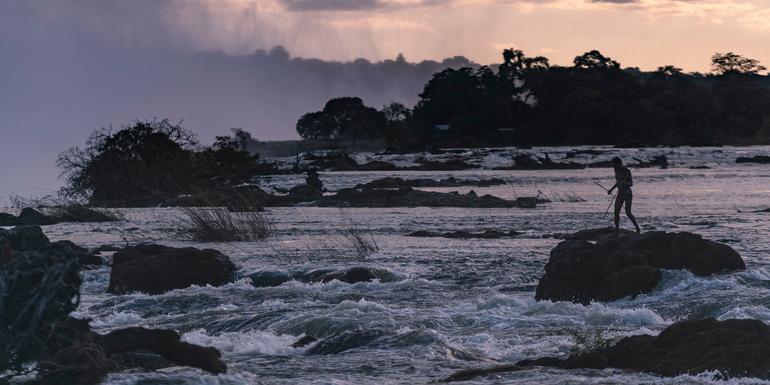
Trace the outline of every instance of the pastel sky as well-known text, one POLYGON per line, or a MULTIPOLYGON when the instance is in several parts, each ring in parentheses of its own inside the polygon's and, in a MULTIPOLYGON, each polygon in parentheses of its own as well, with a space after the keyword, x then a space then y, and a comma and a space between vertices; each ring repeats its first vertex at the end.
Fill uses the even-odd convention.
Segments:
POLYGON ((479 64, 498 64, 502 48, 517 47, 532 56, 545 55, 555 64, 570 65, 574 56, 596 48, 627 67, 635 66, 648 71, 669 63, 689 71, 707 72, 712 53, 731 51, 760 60, 770 68, 770 0, 0 0, 0 206, 10 193, 38 195, 52 192, 62 184, 55 163, 58 152, 83 144, 94 129, 111 125, 119 127, 138 119, 165 118, 182 122, 207 144, 233 127, 245 128, 260 140, 297 139, 294 124, 302 113, 320 109, 330 97, 355 95, 377 108, 392 100, 413 103, 430 74, 415 66, 381 63, 368 67, 353 63, 330 63, 317 60, 288 60, 293 57, 343 61, 365 58, 375 62, 393 58, 402 52, 409 62, 463 55, 479 64), (253 55, 256 50, 269 50, 279 44, 287 49, 253 55))

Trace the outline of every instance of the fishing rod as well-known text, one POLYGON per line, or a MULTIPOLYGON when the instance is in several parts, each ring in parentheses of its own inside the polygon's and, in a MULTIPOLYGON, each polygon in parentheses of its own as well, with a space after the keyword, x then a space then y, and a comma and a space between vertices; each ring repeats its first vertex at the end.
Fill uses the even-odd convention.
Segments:
MULTIPOLYGON (((609 210, 613 203, 616 198, 616 195, 614 194, 609 194, 612 195, 612 199, 611 199, 603 217, 606 217, 609 211, 609 210)), ((601 188, 606 192, 609 193, 609 189, 608 191, 604 186, 599 183, 595 181, 593 183, 600 187, 601 188)))

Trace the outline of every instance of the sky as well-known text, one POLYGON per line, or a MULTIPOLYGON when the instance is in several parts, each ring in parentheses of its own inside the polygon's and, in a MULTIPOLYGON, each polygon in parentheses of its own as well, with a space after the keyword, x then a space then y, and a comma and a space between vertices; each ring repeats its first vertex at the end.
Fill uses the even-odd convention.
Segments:
POLYGON ((125 125, 136 119, 167 117, 198 133, 204 144, 233 127, 245 128, 260 140, 295 139, 294 123, 301 113, 319 109, 329 97, 352 95, 361 96, 367 104, 378 107, 392 99, 413 104, 423 84, 434 70, 468 62, 454 57, 461 56, 479 64, 499 63, 502 48, 515 47, 529 54, 547 56, 553 64, 569 65, 575 56, 596 48, 625 66, 651 70, 668 63, 691 71, 707 72, 712 53, 731 51, 757 59, 770 67, 770 0, 120 0, 0 0, 0 204, 12 193, 29 196, 51 193, 61 185, 54 163, 58 152, 84 143, 90 132, 100 127, 125 125), (393 61, 400 53, 409 62, 393 61))

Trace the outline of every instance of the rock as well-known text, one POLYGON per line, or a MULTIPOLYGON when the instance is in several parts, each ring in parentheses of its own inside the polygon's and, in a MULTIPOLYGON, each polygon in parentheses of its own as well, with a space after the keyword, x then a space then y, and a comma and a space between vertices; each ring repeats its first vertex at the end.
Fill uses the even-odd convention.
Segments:
POLYGON ((304 159, 309 161, 308 167, 322 170, 337 171, 354 171, 358 169, 358 163, 348 155, 340 151, 330 151, 324 155, 305 154, 304 159))
POLYGON ((420 165, 405 168, 409 170, 434 171, 454 171, 472 169, 478 168, 478 166, 468 163, 462 158, 454 158, 443 162, 439 161, 433 161, 420 158, 416 161, 420 165))
POLYGON ((464 207, 487 208, 533 208, 539 203, 548 202, 542 199, 526 197, 521 197, 516 200, 508 200, 488 195, 478 196, 472 192, 465 194, 421 191, 410 188, 388 189, 366 189, 347 188, 339 191, 334 195, 324 197, 316 201, 315 205, 322 207, 337 207, 341 206, 358 207, 464 207))
POLYGON ((32 208, 23 208, 18 217, 18 225, 46 225, 53 224, 55 221, 49 217, 32 208))
POLYGON ((160 245, 150 244, 129 247, 114 254, 112 260, 112 267, 108 292, 115 294, 123 294, 134 291, 138 291, 153 294, 160 294, 171 290, 184 288, 194 285, 207 285, 218 286, 231 282, 235 269, 234 265, 227 256, 218 251, 209 249, 183 248, 176 248, 160 245))
POLYGON ((101 265, 103 262, 101 258, 89 252, 85 249, 68 240, 60 240, 52 243, 45 248, 45 252, 50 253, 57 253, 65 255, 69 258, 76 258, 80 264, 85 266, 94 265, 101 265))
POLYGON ((290 346, 294 348, 299 348, 304 347, 308 345, 317 341, 317 338, 314 337, 309 335, 305 335, 297 341, 290 346))
POLYGON ((252 285, 256 287, 272 287, 279 286, 284 283, 292 280, 292 276, 285 272, 279 271, 259 271, 249 275, 250 280, 252 285))
POLYGON ((622 236, 626 236, 636 234, 631 230, 621 229, 617 233, 614 227, 605 227, 603 228, 587 229, 572 233, 560 234, 562 233, 552 234, 548 236, 559 239, 575 240, 598 241, 611 237, 622 236))
POLYGON ((407 236, 420 237, 439 237, 459 239, 470 239, 474 238, 487 239, 492 239, 508 237, 514 237, 521 234, 521 233, 514 231, 509 231, 487 230, 483 232, 472 233, 464 230, 460 230, 452 232, 442 233, 421 230, 407 234, 407 236))
POLYGON ((736 163, 751 163, 766 164, 770 164, 770 156, 762 155, 755 155, 757 156, 747 157, 739 157, 736 159, 736 163))
POLYGON ((516 371, 538 366, 545 366, 566 369, 600 369, 611 368, 650 373, 667 377, 673 377, 687 374, 694 375, 706 372, 714 372, 714 379, 727 379, 739 377, 751 377, 761 379, 770 379, 770 361, 766 359, 770 353, 770 327, 761 321, 748 319, 731 319, 720 321, 713 319, 703 319, 679 322, 668 327, 657 336, 641 335, 626 337, 613 346, 571 356, 565 359, 550 357, 520 361, 516 364, 460 371, 447 378, 444 382, 466 380, 489 374, 516 371))
POLYGON ((105 353, 108 357, 117 354, 141 350, 155 353, 175 364, 199 368, 215 374, 226 372, 227 368, 225 363, 221 361, 221 354, 216 348, 198 346, 181 341, 179 334, 174 331, 150 329, 139 327, 132 327, 123 329, 119 329, 102 336, 102 343, 105 353))
POLYGON ((17 226, 9 230, 0 229, 0 239, 5 239, 9 249, 21 252, 26 251, 37 251, 43 254, 61 256, 77 260, 80 265, 98 265, 102 264, 101 258, 90 253, 85 249, 67 240, 58 241, 51 243, 44 234, 39 226, 26 225, 24 226, 17 226))
POLYGON ((486 187, 494 185, 501 185, 506 183, 503 179, 497 178, 474 180, 459 180, 452 177, 439 180, 427 179, 417 179, 407 180, 397 177, 386 177, 363 184, 359 184, 354 187, 358 189, 371 188, 390 188, 413 187, 449 187, 472 186, 486 187))
POLYGON ((1 212, 0 213, 0 226, 13 226, 18 224, 18 218, 14 215, 9 213, 1 212))
POLYGON ((367 163, 361 164, 358 168, 359 171, 389 171, 398 170, 398 167, 391 163, 383 161, 374 160, 367 163))
POLYGON ((608 301, 650 292, 657 285, 661 278, 661 269, 686 269, 699 276, 705 276, 731 270, 745 269, 745 264, 738 253, 727 245, 703 239, 698 235, 687 233, 650 232, 640 235, 629 235, 604 238, 595 243, 579 240, 567 240, 560 243, 551 251, 549 260, 545 267, 545 273, 539 282, 536 292, 536 300, 564 300, 582 303, 587 303, 593 300, 608 301))
POLYGON ((335 280, 350 284, 361 282, 370 282, 377 278, 371 269, 364 267, 354 267, 347 269, 333 272, 325 274, 316 280, 325 283, 335 280))
POLYGON ((29 225, 22 226, 17 226, 9 230, 0 229, 0 237, 4 237, 9 241, 11 249, 18 251, 38 250, 47 246, 50 244, 49 240, 44 234, 39 226, 29 225))

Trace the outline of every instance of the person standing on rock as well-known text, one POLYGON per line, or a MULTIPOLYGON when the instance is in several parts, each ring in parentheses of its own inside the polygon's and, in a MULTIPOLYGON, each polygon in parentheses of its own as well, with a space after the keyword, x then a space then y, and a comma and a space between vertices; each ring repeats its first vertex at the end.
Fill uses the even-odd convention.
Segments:
POLYGON ((633 185, 632 175, 630 169, 624 166, 622 160, 615 156, 611 161, 615 174, 616 183, 607 191, 608 195, 612 194, 613 190, 617 188, 618 192, 616 197, 614 211, 614 222, 616 231, 619 231, 620 213, 621 209, 624 205, 626 214, 633 224, 637 233, 640 233, 640 228, 632 212, 632 208, 633 194, 631 188, 633 185))

